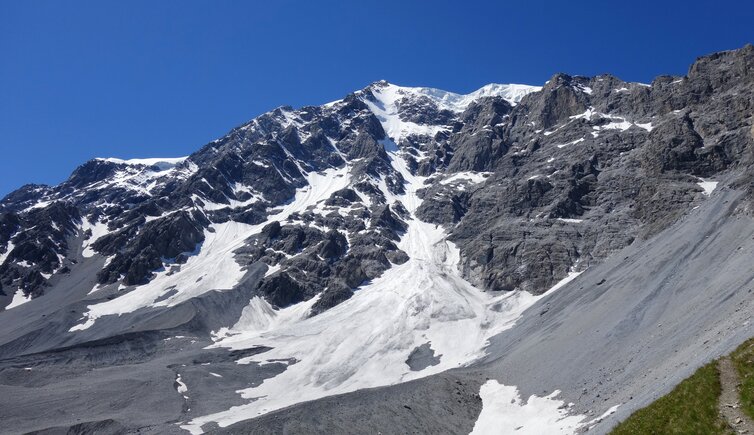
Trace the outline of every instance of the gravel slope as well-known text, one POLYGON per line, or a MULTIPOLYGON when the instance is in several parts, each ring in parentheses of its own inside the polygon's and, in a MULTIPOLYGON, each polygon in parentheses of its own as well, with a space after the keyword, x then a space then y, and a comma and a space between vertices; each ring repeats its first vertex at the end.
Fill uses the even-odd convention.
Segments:
POLYGON ((301 433, 312 427, 333 433, 346 433, 351 431, 393 433, 436 431, 451 433, 470 433, 482 401, 470 401, 464 412, 445 410, 441 405, 459 396, 475 394, 488 378, 519 387, 522 397, 544 396, 561 389, 560 399, 574 403, 573 413, 586 415, 585 421, 593 419, 618 404, 617 412, 596 422, 590 433, 607 433, 617 422, 671 390, 673 386, 709 360, 729 352, 754 333, 754 327, 748 322, 754 303, 751 297, 754 275, 749 262, 754 249, 754 220, 742 212, 742 193, 724 188, 714 192, 706 202, 652 239, 628 247, 603 264, 590 268, 575 280, 528 309, 516 327, 493 338, 487 359, 470 367, 395 386, 355 392, 295 406, 226 428, 222 433, 301 433), (442 385, 456 384, 460 393, 442 385), (410 414, 412 424, 405 423, 410 414))

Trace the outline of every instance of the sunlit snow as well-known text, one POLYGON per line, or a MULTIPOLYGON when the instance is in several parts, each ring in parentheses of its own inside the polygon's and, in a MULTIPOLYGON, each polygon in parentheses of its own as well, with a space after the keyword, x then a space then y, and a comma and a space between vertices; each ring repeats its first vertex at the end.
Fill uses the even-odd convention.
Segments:
POLYGON ((503 385, 494 380, 488 380, 481 388, 479 393, 483 403, 482 410, 470 435, 498 435, 511 434, 524 435, 559 434, 563 435, 575 433, 583 425, 584 415, 570 415, 568 406, 562 401, 555 398, 560 394, 558 390, 543 398, 532 394, 525 402, 521 397, 516 387, 503 385))
MULTIPOLYGON (((359 289, 350 299, 314 317, 306 317, 317 298, 276 311, 262 298, 254 298, 245 310, 238 323, 229 329, 218 331, 216 347, 240 349, 268 345, 272 350, 240 360, 239 363, 264 363, 268 361, 295 360, 285 371, 256 387, 240 390, 241 395, 250 402, 224 411, 194 419, 181 426, 194 433, 201 433, 201 425, 215 421, 222 427, 297 403, 356 390, 404 382, 468 364, 484 355, 484 349, 490 337, 513 326, 522 312, 540 298, 527 292, 507 292, 497 295, 479 290, 463 279, 459 273, 460 252, 446 237, 446 231, 440 226, 419 221, 414 215, 421 202, 416 193, 426 178, 412 175, 398 153, 390 153, 393 166, 407 181, 405 195, 387 195, 390 202, 400 201, 411 214, 407 230, 397 245, 410 256, 406 263, 394 266, 377 279, 359 289), (429 342, 441 362, 420 371, 411 371, 405 360, 415 348, 429 342)), ((566 279, 575 278, 576 272, 566 279)))
POLYGON ((14 295, 12 300, 10 304, 5 307, 6 310, 19 306, 31 300, 31 296, 25 296, 22 289, 18 289, 14 295))
POLYGON ((81 229, 82 233, 90 230, 92 235, 83 241, 83 247, 82 256, 87 258, 92 256, 96 253, 92 248, 92 244, 100 238, 108 233, 107 224, 98 221, 92 222, 87 218, 82 219, 81 229))
POLYGON ((426 135, 433 136, 439 132, 445 130, 447 126, 419 124, 401 119, 399 115, 401 100, 407 97, 426 97, 435 102, 439 109, 460 112, 464 111, 468 105, 482 97, 499 96, 514 105, 522 98, 529 93, 539 91, 542 87, 535 86, 512 84, 489 84, 478 90, 466 95, 461 95, 437 89, 420 87, 401 87, 386 82, 382 82, 372 88, 372 93, 376 99, 363 99, 369 108, 381 122, 385 131, 390 138, 399 143, 406 137, 412 135, 426 135))
POLYGON ((451 176, 440 181, 440 184, 447 185, 456 182, 463 181, 470 182, 474 184, 478 184, 483 182, 492 174, 488 172, 460 172, 452 175, 451 176))
POLYGON ((15 246, 14 246, 13 242, 9 241, 6 247, 6 251, 2 253, 0 253, 0 265, 2 265, 8 257, 12 250, 13 250, 15 246))
POLYGON ((700 177, 700 181, 696 184, 698 185, 703 189, 704 193, 706 196, 710 196, 712 193, 716 188, 719 182, 715 181, 702 179, 700 177))
POLYGON ((559 148, 563 148, 570 145, 574 145, 585 141, 585 139, 584 138, 580 138, 573 141, 564 144, 560 144, 556 146, 559 148))
POLYGON ((582 219, 564 218, 558 218, 556 219, 563 222, 572 223, 580 223, 584 221, 582 219))

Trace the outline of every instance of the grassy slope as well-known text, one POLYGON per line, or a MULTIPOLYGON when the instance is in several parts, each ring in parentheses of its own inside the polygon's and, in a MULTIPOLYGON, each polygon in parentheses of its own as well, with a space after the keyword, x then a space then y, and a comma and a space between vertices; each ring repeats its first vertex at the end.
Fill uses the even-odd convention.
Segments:
MULTIPOLYGON (((613 430, 612 434, 620 435, 625 434, 730 434, 731 432, 718 413, 718 398, 721 392, 719 373, 716 366, 716 360, 701 368, 690 377, 683 381, 671 392, 645 408, 638 410, 613 430)), ((754 383, 754 375, 750 381, 754 383)))
POLYGON ((739 379, 741 383, 740 390, 740 395, 741 407, 745 413, 754 418, 754 339, 751 339, 744 343, 735 351, 731 355, 731 359, 737 370, 739 375, 739 379))

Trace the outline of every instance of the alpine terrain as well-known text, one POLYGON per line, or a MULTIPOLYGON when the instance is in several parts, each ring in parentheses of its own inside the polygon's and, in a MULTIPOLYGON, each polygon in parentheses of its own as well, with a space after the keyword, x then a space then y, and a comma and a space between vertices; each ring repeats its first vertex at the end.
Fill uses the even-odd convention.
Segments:
POLYGON ((542 86, 491 84, 467 95, 379 81, 329 104, 295 109, 286 105, 249 121, 186 157, 124 160, 103 157, 83 163, 61 185, 25 185, 0 201, 0 420, 3 433, 314 433, 601 434, 671 389, 695 370, 754 336, 754 267, 754 45, 697 58, 685 76, 658 76, 651 84, 629 83, 610 75, 587 77, 556 74, 542 86))

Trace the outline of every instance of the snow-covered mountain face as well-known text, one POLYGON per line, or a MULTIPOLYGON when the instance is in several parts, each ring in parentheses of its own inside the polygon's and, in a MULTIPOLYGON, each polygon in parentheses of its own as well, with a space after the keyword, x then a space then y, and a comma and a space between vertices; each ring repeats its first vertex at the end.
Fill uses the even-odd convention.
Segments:
POLYGON ((380 82, 336 102, 320 107, 280 108, 238 128, 189 157, 165 159, 95 159, 79 167, 65 183, 55 187, 27 186, 5 198, 2 205, 9 226, 3 241, 7 266, 2 284, 20 298, 41 296, 53 275, 70 270, 68 238, 77 237, 85 259, 99 254, 108 260, 98 275, 98 289, 111 285, 136 288, 141 298, 117 309, 131 311, 149 305, 169 291, 167 284, 186 275, 192 285, 163 300, 169 306, 214 289, 229 288, 238 283, 246 266, 260 260, 274 271, 261 289, 274 306, 283 307, 319 296, 318 312, 346 299, 361 283, 406 260, 406 255, 394 245, 405 226, 405 204, 395 202, 395 196, 405 192, 406 177, 392 163, 398 157, 426 176, 446 166, 452 153, 447 143, 465 108, 482 98, 496 98, 508 106, 540 88, 520 85, 489 85, 467 96, 426 88, 407 88, 380 82), (60 240, 30 249, 50 234, 46 230, 24 243, 29 234, 23 219, 38 233, 40 223, 48 224, 60 240), (224 271, 202 283, 206 263, 194 264, 209 259, 224 271), (303 276, 313 267, 317 269, 316 277, 303 276))
MULTIPOLYGON (((749 188, 753 141, 752 106, 754 48, 747 47, 698 59, 685 77, 660 76, 650 85, 624 82, 609 75, 586 78, 557 74, 542 87, 490 84, 468 95, 378 82, 327 105, 298 108, 282 107, 258 117, 186 157, 158 159, 93 159, 78 168, 59 186, 26 185, 0 201, 0 317, 8 327, 0 336, 0 358, 34 362, 32 355, 130 343, 116 352, 133 354, 128 373, 140 373, 155 363, 168 368, 180 410, 170 415, 144 410, 137 419, 118 413, 117 428, 163 425, 196 433, 233 424, 305 401, 425 377, 459 367, 471 366, 485 356, 489 340, 512 327, 528 307, 619 250, 658 234, 713 195, 719 181, 738 170, 733 186, 749 188), (220 384, 213 386, 197 374, 203 369, 220 384)), ((32 424, 14 416, 23 430, 50 427, 44 418, 32 424)), ((81 363, 92 370, 126 363, 119 361, 81 363)), ((86 421, 101 421, 105 411, 93 409, 86 421)), ((56 368, 45 368, 47 376, 59 375, 56 368)))

